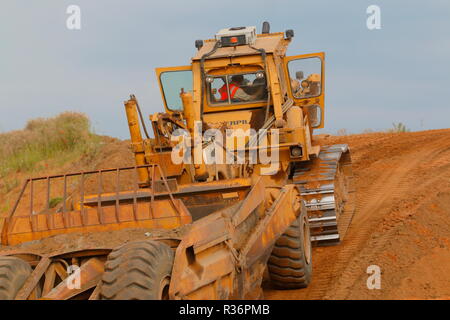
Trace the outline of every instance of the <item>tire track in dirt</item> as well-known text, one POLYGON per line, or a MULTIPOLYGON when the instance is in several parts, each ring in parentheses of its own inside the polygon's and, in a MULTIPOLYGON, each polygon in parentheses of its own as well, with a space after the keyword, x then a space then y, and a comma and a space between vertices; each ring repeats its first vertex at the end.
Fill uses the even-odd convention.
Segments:
POLYGON ((347 265, 352 256, 365 242, 370 235, 373 226, 380 217, 374 213, 379 210, 382 205, 391 199, 392 195, 401 193, 405 188, 405 182, 397 183, 396 179, 401 179, 408 173, 408 168, 401 168, 401 170, 396 170, 388 171, 374 183, 374 186, 357 203, 356 211, 348 235, 340 246, 333 248, 335 252, 324 252, 323 255, 326 256, 323 260, 330 261, 330 266, 322 272, 324 275, 317 287, 312 287, 311 293, 308 295, 308 299, 322 299, 326 297, 329 287, 334 279, 347 265), (386 194, 384 190, 387 186, 394 192, 391 194, 386 194), (336 260, 330 259, 333 255, 337 256, 336 260))
MULTIPOLYGON (((392 206, 400 195, 405 194, 409 188, 408 178, 408 174, 415 166, 419 161, 418 159, 406 167, 401 167, 396 170, 386 172, 377 182, 376 191, 361 201, 356 212, 360 213, 359 218, 354 220, 353 232, 345 241, 343 245, 337 261, 332 270, 333 274, 340 274, 340 281, 348 284, 351 282, 353 286, 355 281, 352 277, 358 273, 360 265, 354 265, 350 263, 352 256, 363 247, 370 236, 374 226, 378 224, 383 218, 382 211, 383 207, 392 206), (390 194, 384 191, 385 188, 391 190, 390 194)), ((330 298, 330 295, 324 295, 316 297, 317 299, 330 298)), ((330 290, 331 283, 324 289, 324 293, 330 290)))
MULTIPOLYGON (((405 173, 395 188, 390 190, 391 196, 387 197, 387 207, 372 224, 375 228, 370 233, 370 237, 365 240, 358 250, 356 255, 348 261, 348 267, 344 269, 337 282, 328 288, 330 292, 325 298, 342 299, 360 299, 364 298, 389 299, 405 298, 405 296, 391 295, 393 283, 387 286, 387 290, 382 291, 374 290, 367 290, 365 283, 368 276, 361 267, 364 262, 364 267, 371 265, 371 261, 383 264, 382 256, 388 256, 395 261, 394 265, 389 265, 390 273, 394 274, 399 271, 403 274, 399 277, 404 277, 403 265, 397 263, 397 256, 413 261, 417 258, 409 252, 409 248, 398 246, 397 251, 389 252, 385 249, 392 243, 397 243, 400 229, 405 229, 409 219, 415 216, 426 201, 437 201, 433 196, 433 192, 436 192, 445 180, 450 178, 450 153, 446 146, 450 145, 449 137, 437 139, 419 151, 421 155, 411 154, 416 158, 411 163, 405 166, 405 173), (352 291, 363 292, 364 296, 355 295, 352 291), (380 237, 380 228, 384 229, 380 237), (426 179, 422 178, 425 171, 426 179), (437 172, 440 174, 432 175, 437 172), (353 290, 362 289, 363 291, 353 290)), ((421 223, 420 227, 427 229, 430 225, 421 223)), ((433 229, 433 237, 439 234, 438 230, 433 229)), ((424 237, 420 242, 428 242, 424 237)), ((408 230, 406 234, 416 233, 408 230)), ((419 254, 427 254, 425 251, 419 254)))
POLYGON ((287 291, 265 290, 265 297, 269 299, 309 299, 346 298, 345 292, 355 284, 361 274, 361 265, 352 259, 363 249, 370 238, 373 230, 400 200, 404 199, 410 193, 410 189, 414 187, 415 173, 421 164, 429 162, 430 156, 437 163, 445 164, 445 159, 440 160, 435 156, 443 154, 450 147, 450 131, 446 130, 442 132, 429 132, 398 135, 393 139, 387 139, 382 135, 375 141, 371 143, 365 143, 374 150, 368 152, 364 146, 365 141, 355 149, 360 150, 354 156, 354 168, 357 190, 357 203, 355 215, 346 237, 340 246, 320 248, 314 249, 314 272, 313 281, 308 289, 287 291), (376 154, 380 159, 371 162, 368 166, 361 165, 366 158, 372 158, 376 154), (388 145, 393 156, 389 159, 383 157, 385 148, 384 144, 388 145), (378 173, 371 182, 367 177, 373 176, 372 167, 376 168, 378 173), (331 287, 336 291, 336 282, 344 288, 338 292, 330 292, 331 287))

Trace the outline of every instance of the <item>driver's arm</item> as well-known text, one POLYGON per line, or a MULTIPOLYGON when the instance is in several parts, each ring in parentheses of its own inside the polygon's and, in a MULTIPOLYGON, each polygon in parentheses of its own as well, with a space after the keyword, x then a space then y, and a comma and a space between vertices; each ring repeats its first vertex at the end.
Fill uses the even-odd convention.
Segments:
POLYGON ((258 95, 258 93, 254 95, 248 95, 242 88, 238 88, 234 96, 234 98, 239 100, 242 101, 248 101, 255 100, 258 95))

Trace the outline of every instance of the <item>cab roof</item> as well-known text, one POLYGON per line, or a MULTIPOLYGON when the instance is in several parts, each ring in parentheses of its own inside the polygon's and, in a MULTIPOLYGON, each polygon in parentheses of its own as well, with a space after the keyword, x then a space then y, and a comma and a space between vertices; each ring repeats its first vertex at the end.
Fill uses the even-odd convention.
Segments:
MULTIPOLYGON (((268 53, 273 53, 279 50, 278 54, 283 55, 287 48, 287 44, 289 41, 284 39, 284 33, 281 32, 279 33, 261 34, 257 35, 257 38, 253 47, 258 49, 262 48, 268 53)), ((216 52, 208 57, 207 59, 222 58, 224 57, 250 55, 259 54, 259 53, 247 45, 239 45, 241 46, 229 47, 222 47, 218 48, 216 52)), ((192 59, 193 60, 200 60, 204 54, 210 52, 213 48, 217 41, 214 39, 204 40, 204 44, 192 59)))

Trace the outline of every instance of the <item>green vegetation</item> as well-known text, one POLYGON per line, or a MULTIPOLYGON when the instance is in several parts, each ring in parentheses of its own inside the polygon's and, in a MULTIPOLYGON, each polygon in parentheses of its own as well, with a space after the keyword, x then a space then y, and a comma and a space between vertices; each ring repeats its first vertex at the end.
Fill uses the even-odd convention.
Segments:
POLYGON ((49 206, 51 209, 54 208, 63 201, 63 198, 61 197, 55 197, 57 198, 52 198, 49 202, 49 206))
POLYGON ((10 192, 12 190, 18 186, 19 184, 19 180, 15 178, 11 178, 13 179, 5 179, 4 183, 3 184, 3 190, 0 190, 0 191, 4 191, 6 193, 10 192))
POLYGON ((411 131, 402 123, 400 122, 398 123, 393 123, 393 128, 388 130, 388 132, 396 133, 409 132, 411 131))
MULTIPOLYGON (((40 169, 46 166, 50 160, 54 164, 59 165, 82 156, 95 156, 99 148, 100 142, 99 137, 92 132, 90 122, 86 115, 78 113, 66 112, 55 117, 46 119, 42 118, 29 121, 24 129, 0 134, 0 179, 5 180, 7 174, 17 172, 31 172, 36 169, 40 169)), ((14 187, 14 181, 3 183, 6 190, 14 187)))
POLYGON ((3 203, 5 204, 0 205, 0 218, 1 220, 1 216, 9 212, 10 208, 10 206, 8 202, 3 203))
POLYGON ((338 136, 345 136, 349 135, 348 131, 346 130, 348 129, 342 128, 338 130, 337 133, 338 136))

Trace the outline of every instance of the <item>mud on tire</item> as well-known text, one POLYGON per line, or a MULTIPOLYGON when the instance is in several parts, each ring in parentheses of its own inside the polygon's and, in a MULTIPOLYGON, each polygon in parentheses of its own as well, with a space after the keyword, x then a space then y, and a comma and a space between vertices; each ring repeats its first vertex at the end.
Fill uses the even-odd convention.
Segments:
POLYGON ((289 289, 304 288, 308 286, 311 280, 312 274, 312 258, 310 232, 306 208, 302 205, 302 211, 298 218, 292 224, 287 230, 277 241, 274 247, 268 262, 268 269, 272 284, 279 289, 289 289))
POLYGON ((29 264, 23 260, 15 257, 9 256, 2 256, 0 259, 0 300, 13 300, 18 292, 24 284, 26 280, 31 274, 32 270, 29 264))
POLYGON ((165 243, 154 241, 140 241, 126 244, 115 249, 109 254, 105 267, 105 271, 102 278, 100 298, 103 300, 153 300, 168 299, 168 291, 174 258, 174 254, 171 248, 165 243))

